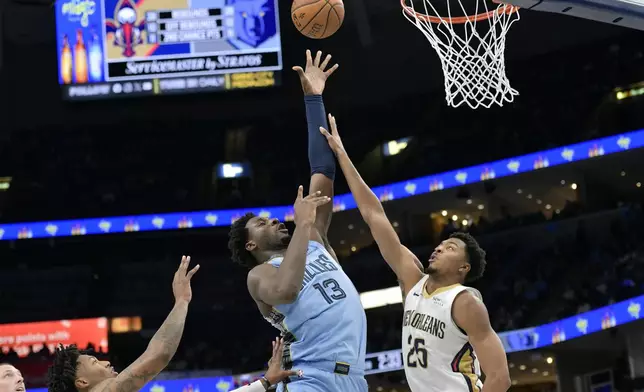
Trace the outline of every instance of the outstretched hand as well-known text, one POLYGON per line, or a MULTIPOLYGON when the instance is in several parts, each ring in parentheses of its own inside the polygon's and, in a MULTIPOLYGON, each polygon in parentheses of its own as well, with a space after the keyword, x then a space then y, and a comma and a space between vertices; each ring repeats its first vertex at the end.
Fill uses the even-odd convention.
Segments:
POLYGON ((304 69, 298 65, 291 68, 297 72, 305 95, 321 95, 324 90, 326 81, 330 75, 338 69, 338 64, 333 65, 331 68, 327 69, 332 56, 328 53, 325 58, 321 63, 322 56, 322 52, 318 51, 314 60, 312 59, 311 50, 306 50, 306 64, 304 69))
POLYGON ((331 130, 331 134, 324 128, 320 126, 320 132, 325 136, 330 147, 336 156, 340 153, 346 153, 343 144, 337 129, 337 124, 334 116, 328 113, 328 122, 331 130))
POLYGON ((197 265, 189 271, 188 268, 191 260, 190 256, 183 256, 181 262, 177 271, 175 272, 172 284, 175 301, 183 301, 190 302, 192 298, 192 292, 190 283, 192 278, 199 269, 201 265, 197 265))
POLYGON ((305 226, 314 224, 316 217, 316 211, 319 206, 329 203, 332 200, 326 196, 322 196, 320 191, 315 192, 304 197, 303 194, 303 186, 299 185, 298 192, 296 200, 294 204, 294 210, 295 216, 294 218, 296 226, 305 226))
POLYGON ((283 338, 277 338, 272 343, 273 348, 272 352, 272 356, 269 362, 269 367, 265 374, 265 378, 271 385, 275 385, 289 377, 294 376, 300 376, 302 372, 295 370, 286 370, 282 369, 282 358, 284 346, 283 338))

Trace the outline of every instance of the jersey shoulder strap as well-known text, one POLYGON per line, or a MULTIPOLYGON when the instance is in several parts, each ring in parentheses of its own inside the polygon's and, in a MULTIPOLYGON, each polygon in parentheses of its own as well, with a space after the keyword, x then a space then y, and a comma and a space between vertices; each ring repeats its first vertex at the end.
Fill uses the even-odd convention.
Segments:
POLYGON ((461 293, 465 291, 469 292, 480 300, 482 300, 482 295, 477 289, 470 287, 458 284, 453 286, 439 294, 443 300, 449 302, 453 302, 457 296, 461 293))
POLYGON ((405 299, 405 303, 409 296, 414 294, 421 295, 424 290, 424 286, 426 281, 427 281, 429 275, 425 274, 406 294, 405 299))

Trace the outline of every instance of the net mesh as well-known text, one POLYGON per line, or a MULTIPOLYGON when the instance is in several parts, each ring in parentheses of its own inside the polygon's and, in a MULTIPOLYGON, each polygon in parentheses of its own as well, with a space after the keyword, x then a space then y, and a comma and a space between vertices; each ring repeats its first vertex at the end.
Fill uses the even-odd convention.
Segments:
POLYGON ((475 16, 453 17, 449 0, 445 1, 447 7, 441 16, 430 0, 401 0, 405 17, 421 31, 439 55, 444 76, 444 83, 447 105, 456 107, 466 104, 474 109, 481 107, 488 108, 495 104, 501 106, 506 102, 510 103, 518 93, 510 84, 506 74, 504 53, 507 33, 512 24, 519 19, 518 8, 500 3, 497 8, 490 10, 484 0, 475 0, 476 8, 473 13, 466 11, 461 0, 456 0, 460 9, 455 11, 464 15, 471 14, 475 16))

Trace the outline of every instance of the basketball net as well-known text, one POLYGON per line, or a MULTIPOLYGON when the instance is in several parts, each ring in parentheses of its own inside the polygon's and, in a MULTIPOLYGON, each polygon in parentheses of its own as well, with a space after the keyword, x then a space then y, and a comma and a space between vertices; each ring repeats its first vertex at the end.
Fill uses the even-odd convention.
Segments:
POLYGON ((515 96, 520 94, 512 88, 506 75, 504 54, 506 34, 513 23, 520 19, 517 7, 499 3, 497 8, 490 11, 485 0, 475 0, 476 10, 473 16, 452 17, 451 1, 458 1, 459 14, 468 15, 461 0, 446 0, 447 16, 441 16, 429 0, 401 0, 405 17, 421 31, 438 54, 444 74, 444 83, 447 105, 453 107, 458 107, 465 103, 473 109, 480 107, 488 108, 495 104, 502 106, 506 102, 513 102, 515 96))

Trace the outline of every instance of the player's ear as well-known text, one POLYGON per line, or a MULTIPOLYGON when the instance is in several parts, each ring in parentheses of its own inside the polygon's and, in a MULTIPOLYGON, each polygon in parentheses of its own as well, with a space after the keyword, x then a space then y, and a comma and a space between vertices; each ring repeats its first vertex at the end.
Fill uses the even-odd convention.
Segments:
POLYGON ((464 264, 459 268, 459 272, 465 273, 466 274, 471 270, 471 266, 468 264, 464 264))
POLYGON ((87 389, 89 385, 89 382, 84 378, 80 377, 75 380, 75 385, 77 389, 79 391, 87 389))
POLYGON ((245 249, 250 252, 251 252, 257 248, 257 244, 254 241, 250 240, 245 244, 245 249))

